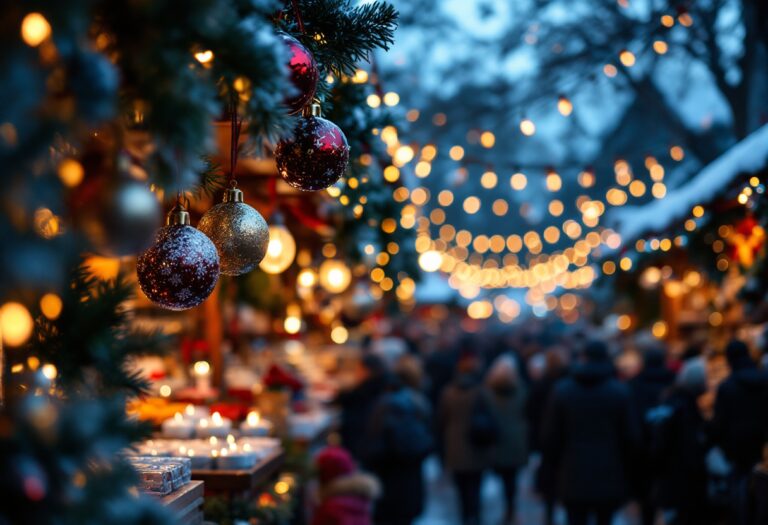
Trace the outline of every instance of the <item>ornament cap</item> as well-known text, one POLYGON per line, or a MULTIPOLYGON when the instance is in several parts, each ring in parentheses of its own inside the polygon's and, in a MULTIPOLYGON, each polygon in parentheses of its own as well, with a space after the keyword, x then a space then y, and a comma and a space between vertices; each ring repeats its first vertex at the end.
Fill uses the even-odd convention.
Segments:
POLYGON ((191 224, 189 212, 180 204, 176 204, 170 211, 167 215, 166 225, 189 225, 191 224))
POLYGON ((307 117, 311 116, 318 117, 322 116, 321 106, 317 103, 313 103, 304 107, 302 111, 302 116, 307 117))
POLYGON ((227 202, 238 203, 244 202, 243 192, 239 189, 235 187, 225 189, 223 200, 223 202, 227 202))

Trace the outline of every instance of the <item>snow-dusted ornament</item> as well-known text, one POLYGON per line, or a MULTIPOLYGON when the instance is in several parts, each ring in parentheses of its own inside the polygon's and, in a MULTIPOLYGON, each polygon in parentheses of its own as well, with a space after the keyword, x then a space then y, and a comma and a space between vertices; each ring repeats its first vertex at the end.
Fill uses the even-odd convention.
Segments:
POLYGON ((137 263, 137 275, 140 288, 151 301, 161 307, 172 310, 185 310, 199 305, 211 294, 217 282, 220 272, 219 256, 215 245, 205 234, 191 226, 188 212, 178 203, 167 216, 167 225, 157 232, 154 244, 146 251, 139 255, 137 263))
POLYGON ((341 178, 347 169, 349 157, 349 146, 342 130, 332 122, 320 117, 320 106, 314 103, 310 108, 306 108, 298 119, 291 138, 280 141, 275 150, 276 161, 279 174, 292 187, 305 191, 314 191, 328 188, 341 178))

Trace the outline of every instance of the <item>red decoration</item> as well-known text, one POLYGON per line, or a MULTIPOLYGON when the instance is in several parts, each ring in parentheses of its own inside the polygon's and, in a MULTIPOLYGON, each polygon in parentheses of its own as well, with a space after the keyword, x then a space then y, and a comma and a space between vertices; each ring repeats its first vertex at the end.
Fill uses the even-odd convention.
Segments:
POLYGON ((296 39, 288 35, 281 35, 288 48, 290 53, 290 59, 288 65, 290 70, 289 77, 297 93, 291 97, 287 97, 284 102, 289 109, 291 114, 301 111, 307 104, 311 102, 315 94, 319 77, 319 72, 315 61, 311 53, 296 39))
POLYGON ((349 158, 349 147, 345 136, 339 127, 333 123, 316 115, 304 115, 299 117, 292 137, 279 142, 275 151, 278 172, 289 185, 302 191, 312 191, 325 189, 334 184, 346 171, 349 158))
POLYGON ((294 392, 299 392, 304 388, 304 384, 296 377, 277 364, 272 364, 265 375, 262 380, 264 385, 269 389, 289 389, 294 392))
POLYGON ((141 289, 150 300, 161 307, 172 310, 184 310, 199 305, 211 294, 217 282, 220 273, 218 253, 213 243, 200 231, 187 224, 169 224, 158 231, 154 245, 138 257, 137 266, 138 281, 141 289))

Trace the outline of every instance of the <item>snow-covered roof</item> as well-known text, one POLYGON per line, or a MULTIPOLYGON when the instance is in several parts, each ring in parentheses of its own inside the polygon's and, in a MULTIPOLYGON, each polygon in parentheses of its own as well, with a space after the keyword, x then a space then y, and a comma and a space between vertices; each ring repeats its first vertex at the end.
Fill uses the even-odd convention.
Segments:
POLYGON ((630 242, 649 232, 661 232, 675 222, 687 216, 695 205, 704 205, 721 196, 723 191, 741 174, 754 173, 768 166, 768 125, 764 125, 708 165, 687 183, 669 192, 665 197, 642 206, 629 206, 615 210, 610 219, 613 226, 620 235, 624 243, 630 242))

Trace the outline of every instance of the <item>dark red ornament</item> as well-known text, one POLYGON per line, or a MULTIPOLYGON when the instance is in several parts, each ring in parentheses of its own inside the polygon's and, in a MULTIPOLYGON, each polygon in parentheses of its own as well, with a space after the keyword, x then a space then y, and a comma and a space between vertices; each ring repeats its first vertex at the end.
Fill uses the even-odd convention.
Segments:
POLYGON ((172 310, 185 310, 199 305, 211 294, 217 282, 220 272, 219 255, 213 242, 203 233, 189 225, 189 214, 181 206, 177 206, 168 214, 168 224, 157 232, 154 245, 138 257, 137 266, 138 281, 141 289, 152 302, 164 308, 172 310))
POLYGON ((289 109, 291 114, 299 112, 311 101, 315 94, 319 77, 319 71, 312 55, 309 50, 296 39, 288 35, 281 35, 284 41, 288 47, 290 55, 290 60, 288 64, 289 70, 289 77, 297 93, 290 97, 287 97, 284 102, 289 109))
POLYGON ((349 147, 345 136, 341 129, 332 122, 319 116, 319 105, 314 104, 309 112, 307 111, 298 119, 291 138, 280 141, 275 150, 276 160, 278 171, 284 180, 293 187, 305 191, 322 190, 334 184, 346 171, 349 158, 349 147))

